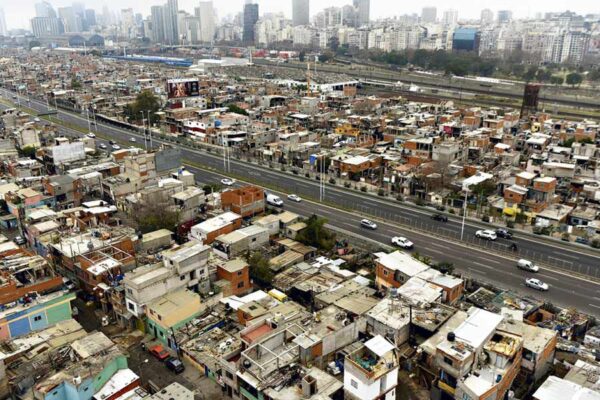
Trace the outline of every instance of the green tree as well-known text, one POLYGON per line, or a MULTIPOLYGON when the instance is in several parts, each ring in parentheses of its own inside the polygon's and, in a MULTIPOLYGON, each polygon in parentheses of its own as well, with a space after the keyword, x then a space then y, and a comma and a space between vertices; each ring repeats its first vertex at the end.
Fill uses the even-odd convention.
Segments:
POLYGON ((530 66, 527 70, 523 75, 523 79, 528 82, 532 81, 536 76, 538 71, 538 67, 534 66, 530 66))
POLYGON ((37 150, 35 146, 26 146, 21 149, 20 148, 19 155, 22 157, 26 157, 32 159, 36 158, 35 157, 36 151, 37 150))
POLYGON ((600 68, 597 68, 590 71, 587 76, 587 79, 594 82, 600 81, 600 68))
POLYGON ((271 284, 274 277, 274 273, 271 269, 268 261, 261 252, 256 251, 246 257, 249 265, 250 270, 250 274, 253 280, 257 282, 262 286, 268 286, 271 284))
POLYGON ((133 217, 138 226, 139 230, 143 233, 151 232, 162 229, 167 229, 173 231, 177 226, 179 222, 179 213, 168 208, 168 204, 158 203, 153 204, 145 204, 135 211, 133 217))
POLYGON ((233 103, 231 103, 227 105, 229 112, 230 112, 243 115, 248 115, 247 111, 233 103))
POLYGON ((306 245, 312 246, 322 250, 331 250, 335 244, 336 234, 324 227, 327 222, 328 221, 313 214, 311 217, 304 221, 307 225, 307 227, 298 233, 296 240, 306 245))
POLYGON ((572 86, 573 87, 580 85, 582 83, 583 79, 582 75, 579 73, 574 72, 569 74, 566 77, 566 83, 572 86))
POLYGON ((562 85, 564 82, 564 78, 561 76, 554 75, 550 77, 550 83, 558 86, 562 85))
POLYGON ((539 69, 536 74, 536 77, 539 82, 548 82, 551 80, 552 76, 551 72, 545 69, 539 69))
POLYGON ((77 90, 81 88, 82 86, 81 82, 76 78, 74 76, 71 81, 71 87, 73 90, 77 90))
POLYGON ((160 100, 150 91, 143 91, 138 94, 135 101, 126 106, 124 112, 127 118, 130 122, 135 121, 141 121, 144 117, 146 119, 149 111, 151 123, 154 123, 158 121, 159 117, 155 113, 160 110, 160 100), (143 111, 144 116, 141 115, 143 111))

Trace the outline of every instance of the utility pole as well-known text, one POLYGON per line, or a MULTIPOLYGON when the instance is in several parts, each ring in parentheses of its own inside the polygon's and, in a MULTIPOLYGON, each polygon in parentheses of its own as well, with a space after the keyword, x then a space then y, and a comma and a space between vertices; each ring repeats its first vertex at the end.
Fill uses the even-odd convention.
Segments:
POLYGON ((465 223, 466 219, 467 209, 467 203, 468 189, 465 189, 465 197, 463 207, 463 215, 461 227, 461 235, 460 237, 461 241, 463 240, 465 223))

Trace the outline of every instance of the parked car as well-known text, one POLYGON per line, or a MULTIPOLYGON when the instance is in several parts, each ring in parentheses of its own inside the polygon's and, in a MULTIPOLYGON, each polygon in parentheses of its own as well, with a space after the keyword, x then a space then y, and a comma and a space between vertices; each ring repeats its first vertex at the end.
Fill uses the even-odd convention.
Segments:
POLYGON ((272 194, 268 194, 266 198, 266 201, 269 205, 277 207, 282 207, 284 203, 283 202, 279 196, 272 194))
POLYGON ((27 243, 27 240, 21 236, 16 236, 13 240, 14 243, 18 245, 23 245, 27 243))
POLYGON ((86 135, 90 138, 94 138, 97 136, 92 132, 90 132, 86 135))
POLYGON ((433 214, 430 218, 436 221, 442 222, 446 222, 448 221, 448 217, 442 214, 437 213, 439 214, 433 214))
POLYGON ((526 286, 537 290, 544 291, 548 291, 549 289, 549 285, 545 283, 538 279, 533 278, 529 278, 525 280, 525 284, 526 286))
POLYGON ((517 268, 525 270, 531 272, 538 272, 540 268, 532 262, 528 260, 524 259, 519 259, 517 262, 517 268))
POLYGON ((288 200, 290 200, 296 202, 300 202, 302 201, 301 197, 295 194, 291 194, 287 196, 288 200))
POLYGON ((160 361, 163 361, 170 357, 170 355, 167 350, 166 351, 162 345, 156 345, 149 348, 149 352, 160 361))
POLYGON ((377 229, 377 224, 370 220, 366 219, 362 219, 359 224, 363 227, 373 230, 377 229))
POLYGON ((498 237, 506 239, 512 239, 513 237, 513 233, 508 230, 504 228, 497 228, 495 232, 498 237))
POLYGON ((112 145, 116 144, 117 143, 113 140, 109 140, 109 144, 112 145))
POLYGON ((76 288, 75 284, 68 278, 64 277, 62 278, 63 282, 63 287, 67 290, 73 290, 76 288))
POLYGON ((119 150, 122 148, 117 144, 113 144, 112 147, 113 150, 119 150))
POLYGON ((165 364, 167 368, 177 374, 182 373, 185 369, 185 367, 181 360, 175 357, 170 357, 166 359, 165 364))
POLYGON ((474 234, 477 238, 489 240, 494 241, 497 239, 497 233, 491 230, 479 230, 474 234))
POLYGON ((220 181, 222 185, 229 186, 230 186, 234 185, 235 181, 232 179, 228 178, 224 178, 220 181))
POLYGON ((391 239, 391 243, 396 246, 405 249, 409 249, 413 248, 414 244, 411 241, 404 237, 396 236, 398 237, 394 237, 391 239))
POLYGON ((103 149, 107 149, 107 145, 103 143, 100 143, 99 146, 99 148, 103 149))
POLYGON ((131 142, 135 143, 136 142, 136 138, 134 137, 132 137, 128 140, 131 142))

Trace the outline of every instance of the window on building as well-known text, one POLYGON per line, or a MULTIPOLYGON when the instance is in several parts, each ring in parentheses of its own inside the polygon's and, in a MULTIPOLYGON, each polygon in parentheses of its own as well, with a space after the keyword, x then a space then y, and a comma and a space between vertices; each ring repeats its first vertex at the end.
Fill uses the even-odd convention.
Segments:
POLYGON ((195 278, 195 271, 191 271, 190 274, 190 280, 196 279, 195 278))
POLYGON ((243 273, 243 271, 238 271, 237 274, 239 276, 241 276, 243 273))
POLYGON ((243 282, 239 282, 237 286, 239 288, 243 288, 244 286, 244 282, 242 281, 243 282))
POLYGON ((451 358, 443 356, 445 357, 443 359, 445 363, 451 366, 453 365, 453 360, 451 358))
POLYGON ((34 319, 34 321, 40 321, 42 318, 42 316, 35 316, 34 319))
POLYGON ((233 373, 232 375, 229 371, 225 371, 227 372, 225 373, 227 377, 227 378, 232 379, 233 379, 233 373))
POLYGON ((185 280, 186 276, 185 275, 181 275, 180 278, 181 281, 185 280))
POLYGON ((157 313, 157 317, 159 320, 163 320, 162 319, 161 315, 158 315, 157 313))
POLYGON ((135 308, 133 304, 131 303, 127 303, 128 309, 132 311, 135 311, 135 308))
POLYGON ((464 393, 463 392, 462 400, 473 400, 468 394, 464 393))
POLYGON ((356 389, 358 389, 358 382, 356 380, 352 379, 350 381, 351 386, 356 389))
POLYGON ((383 271, 383 275, 386 276, 388 275, 388 271, 384 269, 383 271))
POLYGON ((132 294, 132 289, 128 288, 127 287, 127 292, 128 294, 132 294))

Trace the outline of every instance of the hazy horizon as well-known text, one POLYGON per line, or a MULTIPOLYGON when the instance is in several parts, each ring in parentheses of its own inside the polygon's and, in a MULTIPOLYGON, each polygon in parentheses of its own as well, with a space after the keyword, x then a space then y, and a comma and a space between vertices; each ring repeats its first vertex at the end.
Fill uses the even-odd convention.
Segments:
MULTIPOLYGON (((589 0, 574 0, 569 2, 554 0, 537 0, 527 1, 507 0, 503 1, 491 0, 478 1, 474 8, 473 1, 457 0, 452 2, 437 0, 431 0, 406 4, 401 1, 379 0, 371 0, 371 18, 375 19, 416 13, 420 14, 422 8, 426 6, 434 6, 438 8, 438 19, 445 9, 458 9, 460 19, 466 18, 471 19, 478 18, 482 9, 489 8, 495 12, 501 9, 512 10, 516 18, 533 17, 539 12, 559 12, 568 10, 582 14, 596 13, 600 12, 589 0)), ((56 8, 70 5, 75 2, 86 4, 86 8, 91 8, 100 13, 105 5, 114 12, 124 8, 132 8, 135 13, 141 13, 144 17, 149 14, 151 5, 165 4, 166 0, 153 0, 149 1, 131 0, 77 1, 67 0, 48 1, 56 8)), ((30 28, 30 19, 36 15, 34 6, 40 0, 0 0, 0 8, 4 9, 5 16, 8 29, 30 28)), ((291 17, 291 0, 258 0, 261 15, 267 12, 283 12, 287 17, 291 17)), ((213 2, 220 18, 230 14, 234 15, 243 9, 244 0, 225 0, 213 2)), ((321 1, 311 0, 310 16, 329 6, 339 6, 352 3, 352 0, 325 0, 321 1)), ((179 8, 193 14, 194 7, 198 4, 198 0, 179 0, 179 8)))

